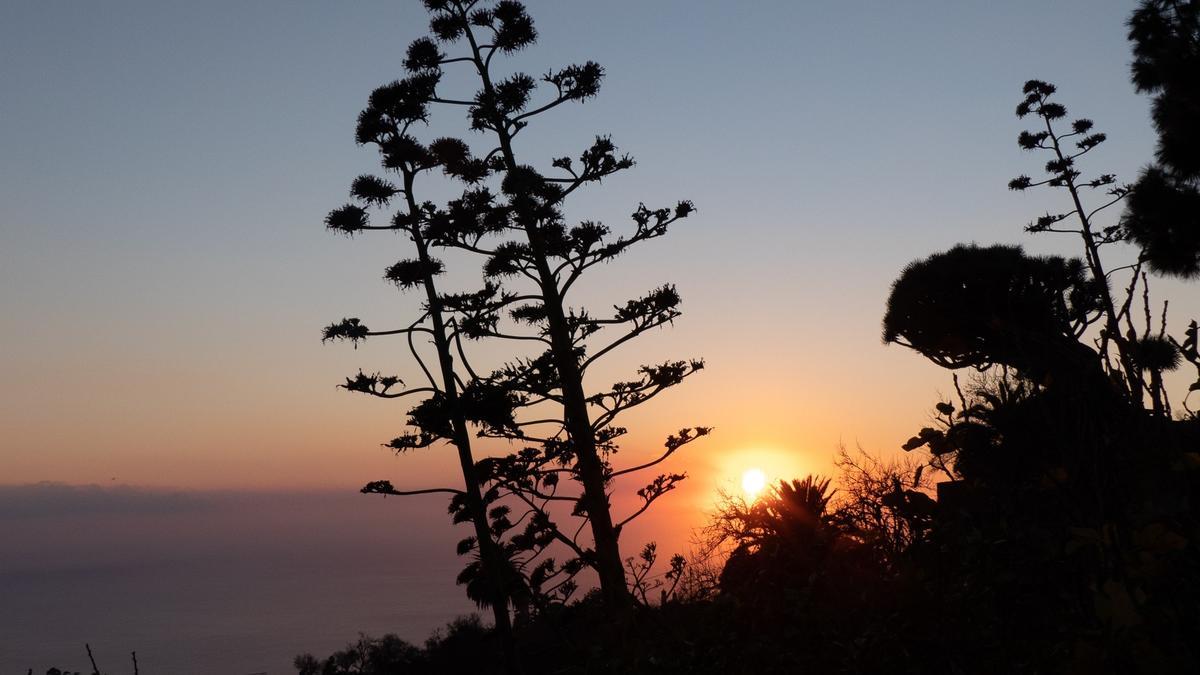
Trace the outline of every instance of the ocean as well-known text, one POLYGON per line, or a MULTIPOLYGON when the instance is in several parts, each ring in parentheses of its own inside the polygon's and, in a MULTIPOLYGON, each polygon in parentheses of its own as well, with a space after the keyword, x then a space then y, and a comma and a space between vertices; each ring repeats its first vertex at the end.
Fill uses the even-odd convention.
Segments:
POLYGON ((0 487, 0 675, 42 673, 51 667, 91 673, 84 643, 90 644, 100 670, 111 675, 134 672, 130 654, 136 650, 140 673, 147 675, 236 675, 293 673, 292 658, 306 651, 322 657, 354 640, 360 632, 376 636, 391 632, 417 644, 454 617, 477 611, 454 581, 463 561, 453 554, 455 541, 469 534, 467 526, 451 527, 443 499, 437 496, 403 499, 343 493, 182 493, 42 484, 38 486, 0 487))

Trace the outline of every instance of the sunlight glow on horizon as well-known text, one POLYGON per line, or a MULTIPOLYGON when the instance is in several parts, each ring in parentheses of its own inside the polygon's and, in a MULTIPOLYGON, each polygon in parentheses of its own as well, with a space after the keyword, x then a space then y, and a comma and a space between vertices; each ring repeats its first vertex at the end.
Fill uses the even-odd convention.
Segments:
POLYGON ((767 483, 767 476, 760 468, 750 468, 745 471, 742 476, 741 483, 742 488, 748 499, 754 501, 766 487, 767 483))
POLYGON ((768 491, 781 480, 799 479, 811 473, 822 475, 832 475, 832 450, 827 459, 801 445, 786 443, 771 443, 755 441, 749 444, 718 448, 706 458, 710 463, 704 468, 713 478, 712 486, 703 497, 702 511, 717 508, 729 498, 741 499, 751 503, 768 491))
MULTIPOLYGON (((350 244, 326 232, 320 220, 345 198, 350 178, 378 166, 374 153, 353 143, 354 122, 372 89, 401 75, 396 60, 427 20, 420 4, 326 3, 295 11, 277 0, 239 6, 237 22, 207 6, 142 1, 107 9, 51 3, 9 3, 0 11, 6 93, 0 209, 0 294, 9 322, 0 370, 12 385, 0 393, 2 483, 128 484, 176 489, 352 489, 381 478, 407 488, 455 487, 462 481, 456 455, 441 447, 396 458, 380 446, 403 431, 407 405, 349 394, 335 386, 360 369, 419 380, 403 344, 381 339, 352 348, 320 343, 319 328, 344 315, 385 322, 420 311, 418 295, 403 295, 377 277, 403 253, 403 243, 378 238, 350 244), (86 91, 97 112, 80 119, 62 92, 86 91), (63 183, 87 187, 65 195, 63 183)), ((727 3, 635 3, 528 3, 543 40, 511 63, 528 71, 594 58, 609 72, 599 96, 521 137, 522 152, 547 161, 600 132, 637 157, 638 169, 574 200, 567 215, 629 231, 628 209, 643 200, 697 199, 697 219, 577 285, 579 307, 607 308, 669 281, 684 295, 684 314, 671 329, 645 334, 590 374, 598 391, 665 357, 704 357, 706 371, 645 408, 629 411, 620 462, 650 461, 666 436, 688 423, 717 430, 663 467, 690 475, 673 500, 690 513, 705 513, 754 466, 776 481, 837 473, 832 461, 841 444, 891 456, 921 426, 950 376, 910 350, 879 344, 879 324, 890 284, 907 263, 962 241, 1021 243, 1040 254, 1073 251, 1068 242, 1028 237, 1020 224, 1060 202, 1007 191, 1010 176, 1035 167, 1016 143, 1012 104, 1022 81, 1044 72, 1046 52, 1012 49, 1012 35, 1073 54, 1051 74, 1071 110, 1093 116, 1110 138, 1096 164, 1126 180, 1154 155, 1148 101, 1128 83, 1127 3, 1066 2, 1019 11, 1002 4, 890 5, 760 3, 753 13, 727 3), (730 90, 697 108, 693 77, 723 81, 730 90), (766 52, 710 49, 716 39, 764 46, 766 52), (729 134, 711 134, 715 120, 745 121, 729 134), (1063 37, 1051 27, 1069 19, 1078 29, 1063 37), (876 186, 879 199, 861 199, 863 184, 876 186), (923 114, 931 107, 954 112, 949 118, 923 114), (660 26, 679 27, 664 43, 660 26), (645 108, 645 92, 663 92, 645 108)), ((1200 298, 1191 287, 1160 284, 1173 320, 1195 314, 1200 298)), ((480 342, 469 356, 495 367, 520 351, 480 342)), ((474 263, 453 265, 452 290, 472 288, 480 272, 474 263)), ((462 118, 440 111, 432 135, 464 133, 462 118)), ((453 196, 459 186, 437 180, 429 198, 453 196)))

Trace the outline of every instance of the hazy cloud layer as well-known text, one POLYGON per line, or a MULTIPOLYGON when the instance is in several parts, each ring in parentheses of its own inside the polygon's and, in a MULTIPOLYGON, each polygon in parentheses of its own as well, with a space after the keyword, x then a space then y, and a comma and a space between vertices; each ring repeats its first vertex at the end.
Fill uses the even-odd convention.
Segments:
POLYGON ((122 485, 109 487, 97 485, 71 485, 53 482, 42 482, 31 484, 8 486, 0 485, 0 519, 18 519, 86 515, 115 514, 164 514, 194 511, 211 505, 211 498, 202 493, 142 488, 122 485))
POLYGON ((287 672, 291 657, 304 650, 329 653, 360 632, 398 632, 412 640, 422 640, 432 627, 475 609, 454 582, 465 560, 455 555, 455 541, 469 533, 469 527, 452 527, 441 495, 402 500, 341 491, 280 492, 174 491, 129 487, 44 483, 0 488, 0 673, 44 672, 51 664, 83 672, 89 667, 81 645, 89 641, 106 664, 135 649, 144 665, 155 664, 155 672, 189 675, 212 673, 287 672))

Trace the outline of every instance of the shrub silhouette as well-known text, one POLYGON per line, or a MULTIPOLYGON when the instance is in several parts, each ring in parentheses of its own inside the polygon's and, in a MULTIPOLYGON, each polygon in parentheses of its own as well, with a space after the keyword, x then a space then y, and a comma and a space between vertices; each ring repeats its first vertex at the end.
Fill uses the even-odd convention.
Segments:
POLYGON ((959 246, 908 265, 892 286, 883 323, 884 342, 904 344, 945 368, 1011 366, 1039 381, 1054 373, 1080 368, 1085 360, 1095 361, 1095 354, 1078 343, 1078 337, 1097 305, 1097 294, 1084 275, 1080 260, 1027 256, 1018 246, 959 246))

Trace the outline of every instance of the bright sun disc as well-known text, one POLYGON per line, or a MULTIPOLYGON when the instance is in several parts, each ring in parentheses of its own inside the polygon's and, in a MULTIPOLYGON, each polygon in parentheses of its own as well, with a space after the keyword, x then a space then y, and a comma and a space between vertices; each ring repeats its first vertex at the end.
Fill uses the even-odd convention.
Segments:
POLYGON ((766 486, 767 478, 765 474, 761 469, 752 468, 745 471, 742 477, 742 487, 747 496, 752 499, 756 498, 763 490, 766 486))

